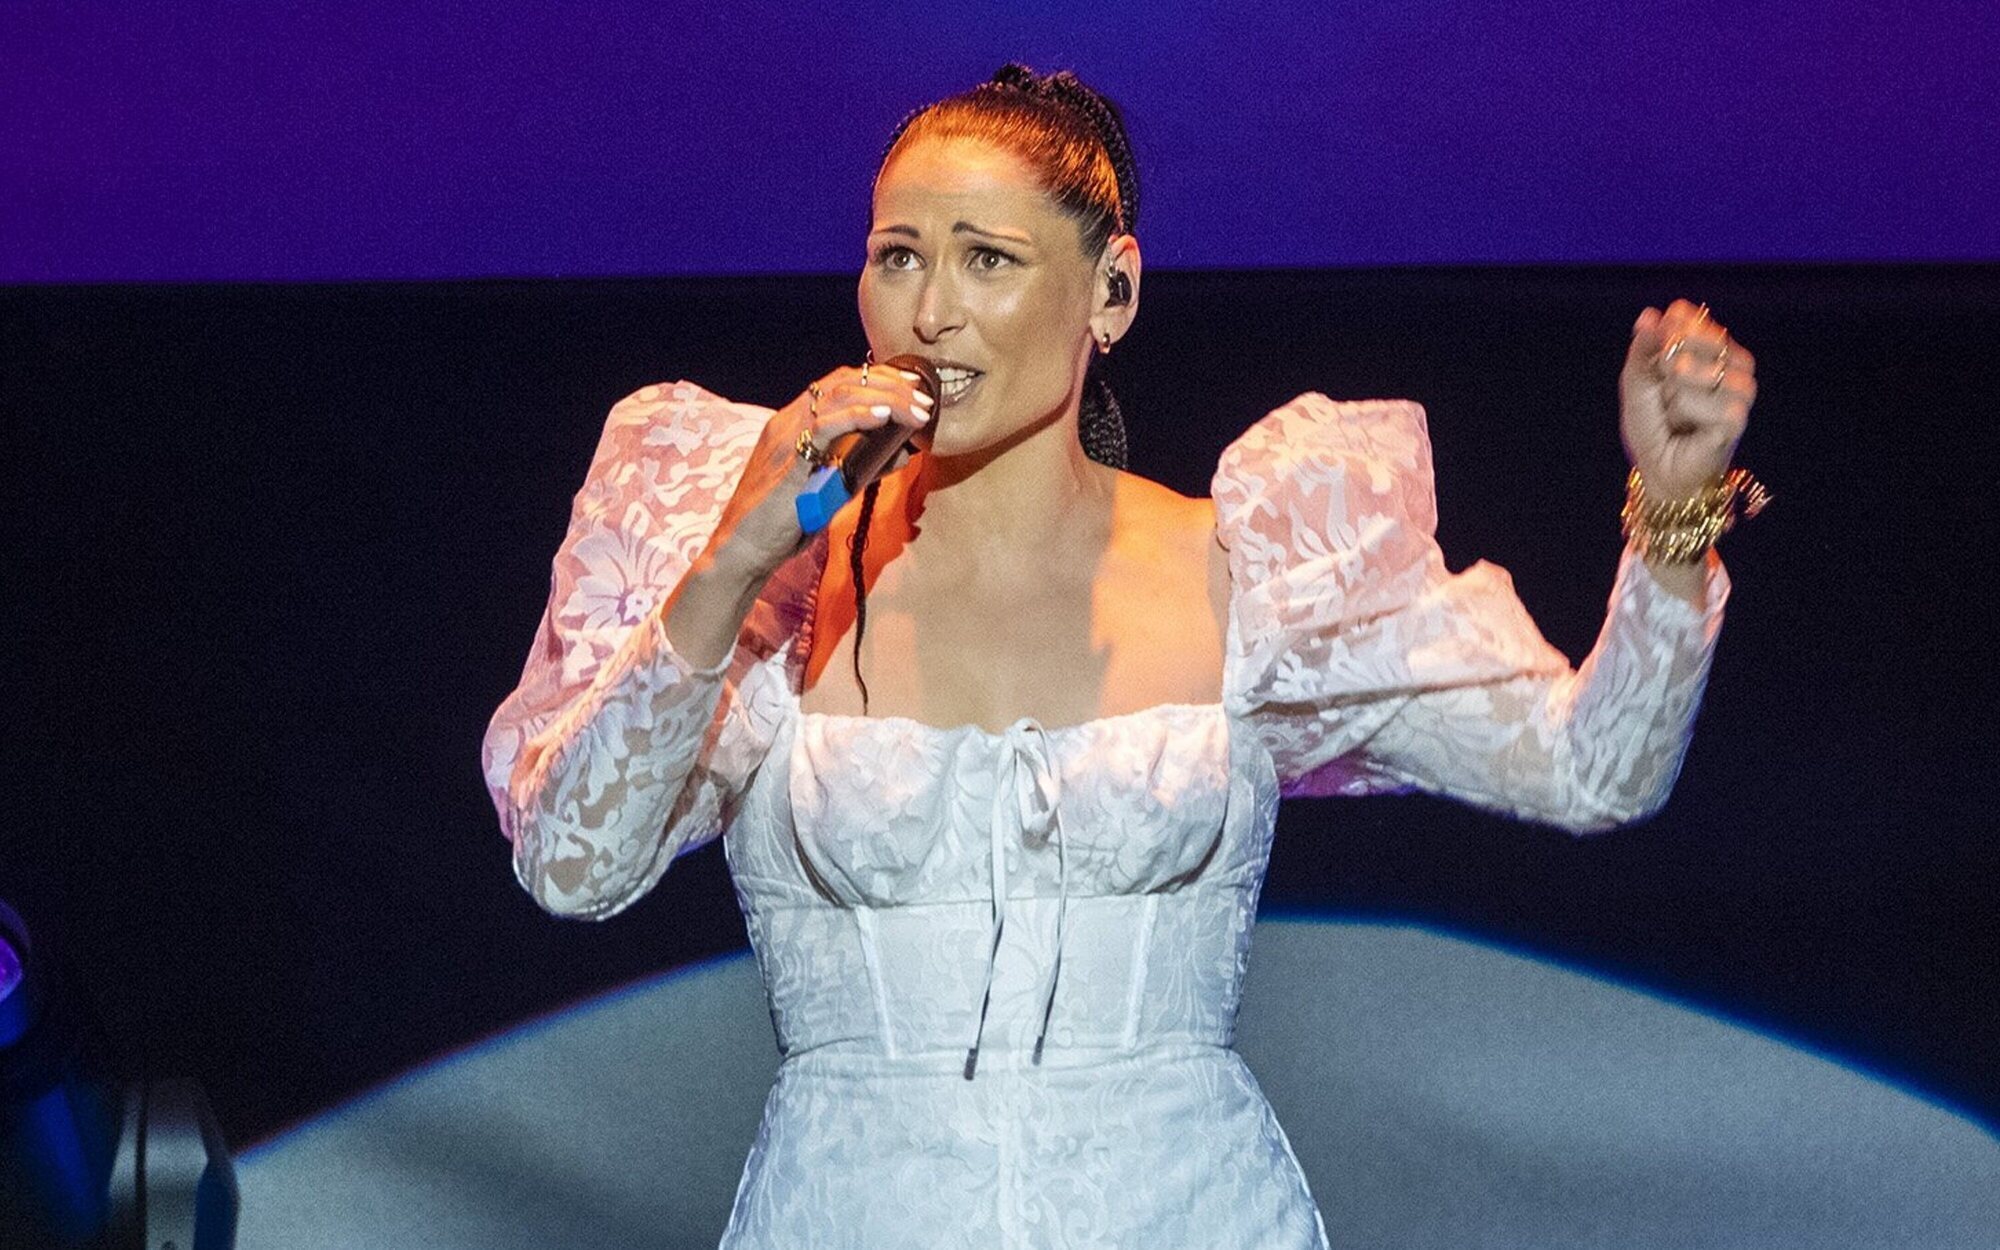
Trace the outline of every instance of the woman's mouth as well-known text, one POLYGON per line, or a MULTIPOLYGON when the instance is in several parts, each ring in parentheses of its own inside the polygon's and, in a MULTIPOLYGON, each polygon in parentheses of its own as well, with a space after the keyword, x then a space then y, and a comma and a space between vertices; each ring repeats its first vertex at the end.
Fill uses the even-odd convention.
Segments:
POLYGON ((952 407, 962 402, 983 376, 983 372, 961 366, 940 364, 935 366, 940 382, 940 407, 952 407))

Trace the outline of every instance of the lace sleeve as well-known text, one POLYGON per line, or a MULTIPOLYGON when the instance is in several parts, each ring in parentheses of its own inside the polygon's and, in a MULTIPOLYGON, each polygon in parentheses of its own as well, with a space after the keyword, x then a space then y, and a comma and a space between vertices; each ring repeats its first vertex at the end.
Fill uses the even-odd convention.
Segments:
POLYGON ((672 649, 659 610, 711 536, 768 412, 728 402, 685 382, 644 388, 613 407, 553 564, 549 600, 517 687, 492 716, 483 744, 483 770, 504 831, 512 842, 514 874, 542 907, 555 914, 601 920, 624 910, 655 886, 673 857, 720 835, 728 812, 770 743, 775 703, 767 649, 743 645, 715 668, 697 669, 672 649))
POLYGON ((1718 557, 1708 559, 1705 607, 1695 608, 1662 589, 1632 550, 1622 556, 1603 629, 1590 656, 1576 669, 1541 637, 1503 570, 1482 560, 1459 574, 1447 573, 1435 541, 1435 502, 1423 409, 1401 400, 1341 404, 1309 394, 1265 418, 1226 452, 1214 483, 1220 538, 1229 549, 1233 584, 1225 699, 1268 746, 1287 795, 1360 794, 1421 789, 1578 832, 1610 828, 1642 818, 1663 805, 1677 776, 1706 680, 1730 583, 1718 557))

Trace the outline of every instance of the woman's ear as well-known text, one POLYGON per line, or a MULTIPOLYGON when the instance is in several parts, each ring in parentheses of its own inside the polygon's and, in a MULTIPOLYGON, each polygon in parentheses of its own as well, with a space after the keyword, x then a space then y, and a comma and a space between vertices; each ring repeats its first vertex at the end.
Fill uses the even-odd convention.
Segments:
POLYGON ((1121 233, 1108 241, 1096 272, 1097 306, 1091 317, 1091 334, 1104 352, 1128 330, 1137 311, 1142 263, 1140 251, 1135 236, 1121 233))

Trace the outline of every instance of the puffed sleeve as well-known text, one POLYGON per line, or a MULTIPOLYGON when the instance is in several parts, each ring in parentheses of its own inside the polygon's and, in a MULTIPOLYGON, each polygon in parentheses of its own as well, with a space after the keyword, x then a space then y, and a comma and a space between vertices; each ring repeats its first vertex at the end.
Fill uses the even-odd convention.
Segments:
POLYGON ((643 388, 613 407, 553 564, 550 595, 517 687, 495 711, 483 740, 483 773, 513 851, 514 874, 542 907, 558 915, 602 920, 633 904, 657 883, 672 858, 716 837, 771 741, 781 706, 782 639, 797 622, 786 617, 782 575, 773 579, 729 658, 710 668, 696 668, 670 645, 660 608, 710 539, 770 411, 729 402, 686 382, 643 388))
POLYGON ((1268 746, 1286 795, 1351 795, 1419 789, 1577 832, 1607 829, 1649 816, 1664 804, 1679 771, 1711 662, 1730 581, 1713 552, 1706 566, 1705 607, 1697 608, 1662 588, 1629 546, 1621 557, 1602 630, 1590 654, 1577 669, 1543 639, 1502 568, 1484 561, 1450 574, 1435 541, 1435 495, 1424 411, 1409 401, 1336 402, 1310 393, 1263 418, 1224 453, 1212 485, 1219 539, 1228 550, 1232 586, 1224 704, 1268 746))

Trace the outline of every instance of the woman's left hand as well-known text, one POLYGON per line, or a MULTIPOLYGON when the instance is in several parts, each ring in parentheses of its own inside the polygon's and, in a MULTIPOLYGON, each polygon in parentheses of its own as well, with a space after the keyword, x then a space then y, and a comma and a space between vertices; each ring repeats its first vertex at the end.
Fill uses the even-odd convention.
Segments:
POLYGON ((1665 501, 1688 498, 1713 483, 1730 465, 1756 394, 1755 358, 1709 315, 1708 308, 1677 299, 1664 312, 1648 306, 1638 317, 1621 378, 1621 435, 1630 462, 1642 472, 1648 499, 1665 501))

